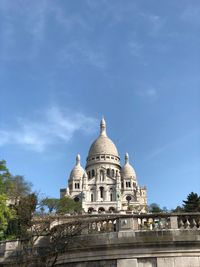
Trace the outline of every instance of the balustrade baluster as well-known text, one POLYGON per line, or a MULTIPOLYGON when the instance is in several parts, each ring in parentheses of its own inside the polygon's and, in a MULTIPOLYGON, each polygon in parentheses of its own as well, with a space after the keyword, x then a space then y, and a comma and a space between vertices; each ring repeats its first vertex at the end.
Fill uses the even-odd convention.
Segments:
POLYGON ((200 216, 197 220, 197 228, 200 229, 200 216))
POLYGON ((185 229, 190 229, 190 223, 188 219, 187 217, 187 219, 184 225, 185 225, 185 229))
POLYGON ((180 229, 184 229, 184 224, 182 218, 180 218, 179 223, 179 227, 180 229))
POLYGON ((195 230, 197 229, 197 224, 195 218, 192 219, 191 228, 195 230))

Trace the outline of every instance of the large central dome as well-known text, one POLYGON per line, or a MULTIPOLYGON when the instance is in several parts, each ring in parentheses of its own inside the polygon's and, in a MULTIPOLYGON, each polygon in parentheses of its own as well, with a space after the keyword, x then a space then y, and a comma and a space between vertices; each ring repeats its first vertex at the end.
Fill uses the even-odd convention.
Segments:
POLYGON ((119 155, 117 149, 115 145, 110 138, 107 137, 106 130, 106 123, 104 119, 102 119, 100 125, 100 134, 98 138, 93 142, 91 146, 88 154, 88 158, 90 158, 99 155, 109 155, 117 157, 119 157, 119 155))

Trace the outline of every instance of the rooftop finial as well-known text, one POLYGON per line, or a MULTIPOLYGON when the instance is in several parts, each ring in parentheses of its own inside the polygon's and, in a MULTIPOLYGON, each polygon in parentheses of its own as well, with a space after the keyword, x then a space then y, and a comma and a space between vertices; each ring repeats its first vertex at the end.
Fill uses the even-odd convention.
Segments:
POLYGON ((104 117, 102 117, 102 119, 100 123, 100 135, 106 136, 106 123, 104 117))
POLYGON ((125 164, 129 163, 129 155, 126 151, 125 158, 125 164))
POLYGON ((77 154, 76 159, 76 165, 80 165, 80 154, 77 154))

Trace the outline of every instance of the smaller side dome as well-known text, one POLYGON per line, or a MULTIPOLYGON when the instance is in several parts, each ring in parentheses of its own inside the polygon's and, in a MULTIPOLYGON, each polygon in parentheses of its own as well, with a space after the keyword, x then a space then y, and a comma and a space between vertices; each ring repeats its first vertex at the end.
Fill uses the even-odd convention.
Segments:
POLYGON ((76 157, 76 164, 74 168, 72 170, 70 174, 70 180, 75 179, 82 178, 85 173, 85 171, 82 167, 80 163, 80 157, 79 153, 76 157))
POLYGON ((125 165, 122 167, 121 172, 121 173, 124 178, 128 178, 133 177, 136 181, 136 174, 134 168, 130 165, 129 160, 129 156, 127 152, 125 155, 125 165))

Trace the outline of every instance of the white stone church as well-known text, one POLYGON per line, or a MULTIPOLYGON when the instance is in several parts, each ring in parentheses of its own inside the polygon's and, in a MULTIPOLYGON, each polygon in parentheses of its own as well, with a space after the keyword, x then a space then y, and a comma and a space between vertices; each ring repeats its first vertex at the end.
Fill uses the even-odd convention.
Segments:
POLYGON ((60 190, 61 197, 66 196, 73 198, 76 201, 82 201, 82 207, 84 211, 89 213, 98 212, 117 212, 131 210, 136 213, 143 213, 147 211, 147 196, 146 187, 140 187, 137 181, 136 172, 129 162, 129 156, 126 152, 124 166, 121 166, 118 151, 115 145, 106 133, 106 123, 104 119, 102 119, 100 125, 100 135, 92 144, 89 150, 85 169, 81 166, 80 159, 80 155, 77 155, 76 160, 76 165, 72 170, 68 182, 68 188, 60 190))

